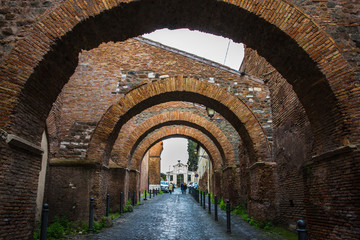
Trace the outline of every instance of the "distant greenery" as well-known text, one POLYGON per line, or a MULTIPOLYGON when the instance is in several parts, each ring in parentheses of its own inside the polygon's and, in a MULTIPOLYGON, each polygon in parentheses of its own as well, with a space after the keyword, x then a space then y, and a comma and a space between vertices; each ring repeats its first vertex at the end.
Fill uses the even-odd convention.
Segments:
POLYGON ((188 140, 187 150, 188 152, 188 161, 187 163, 189 172, 190 171, 196 171, 198 167, 198 158, 195 152, 197 148, 197 143, 189 139, 188 140))
POLYGON ((161 181, 165 181, 166 179, 166 174, 162 173, 160 173, 161 177, 161 181))
MULTIPOLYGON (((257 220, 253 217, 249 217, 246 209, 243 205, 240 205, 233 207, 231 213, 232 213, 239 216, 244 220, 250 224, 252 226, 259 229, 263 229, 270 232, 276 233, 282 236, 286 239, 291 240, 297 240, 298 238, 297 234, 278 226, 274 226, 272 222, 271 221, 265 222, 267 221, 261 221, 257 220)), ((225 207, 226 209, 226 203, 225 205, 224 203, 225 207)))
MULTIPOLYGON (((75 222, 69 221, 66 216, 60 217, 56 216, 53 223, 50 224, 47 229, 47 239, 50 240, 63 239, 66 235, 81 234, 87 234, 88 230, 88 222, 80 220, 75 222)), ((108 222, 106 217, 102 217, 99 221, 93 221, 93 233, 97 233, 100 229, 111 226, 108 226, 108 222)), ((36 227, 34 232, 33 239, 36 240, 40 239, 41 224, 37 223, 36 227)), ((121 214, 115 214, 109 216, 112 220, 121 214)))

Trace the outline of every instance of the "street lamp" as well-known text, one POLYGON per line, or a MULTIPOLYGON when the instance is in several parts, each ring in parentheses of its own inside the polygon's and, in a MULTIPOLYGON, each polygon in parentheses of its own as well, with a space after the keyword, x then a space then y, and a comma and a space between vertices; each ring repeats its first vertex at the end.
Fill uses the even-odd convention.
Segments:
POLYGON ((212 118, 214 116, 215 112, 215 110, 211 108, 206 107, 206 110, 209 117, 212 118))

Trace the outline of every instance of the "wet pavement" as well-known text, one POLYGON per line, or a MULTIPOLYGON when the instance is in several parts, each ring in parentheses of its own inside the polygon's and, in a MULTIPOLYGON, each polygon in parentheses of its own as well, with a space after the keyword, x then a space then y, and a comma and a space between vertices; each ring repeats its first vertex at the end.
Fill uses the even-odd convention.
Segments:
POLYGON ((219 221, 214 221, 214 211, 210 214, 198 203, 188 194, 182 194, 177 188, 173 194, 166 193, 152 198, 146 201, 142 200, 142 204, 135 207, 133 212, 125 214, 114 220, 111 228, 104 229, 100 233, 86 236, 80 236, 70 238, 72 239, 89 239, 93 240, 128 239, 152 239, 202 239, 228 239, 261 240, 284 239, 280 237, 254 228, 237 216, 231 216, 231 234, 226 232, 226 212, 219 210, 219 221))

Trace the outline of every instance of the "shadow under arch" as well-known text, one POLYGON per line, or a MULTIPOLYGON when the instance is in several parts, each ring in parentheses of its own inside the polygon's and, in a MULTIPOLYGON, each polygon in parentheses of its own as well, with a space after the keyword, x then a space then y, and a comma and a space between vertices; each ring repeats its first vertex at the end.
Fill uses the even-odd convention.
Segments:
POLYGON ((4 74, 7 86, 4 90, 4 97, 11 99, 2 106, 1 110, 4 117, 0 119, 0 126, 10 132, 21 135, 27 139, 38 141, 41 135, 43 123, 53 103, 64 85, 72 74, 77 64, 77 56, 81 49, 90 49, 98 46, 101 42, 120 41, 163 27, 174 28, 188 27, 231 38, 237 42, 243 42, 248 46, 255 49, 284 76, 294 89, 306 111, 319 144, 326 148, 342 144, 342 139, 348 134, 347 127, 353 121, 351 116, 344 113, 354 101, 356 93, 343 86, 355 83, 354 71, 343 58, 338 47, 310 17, 288 2, 279 0, 267 0, 262 4, 248 0, 234 3, 211 0, 177 0, 169 1, 165 0, 112 2, 105 4, 92 0, 85 6, 82 1, 66 2, 40 19, 25 40, 19 42, 12 52, 1 64, 1 69, 4 74), (279 5, 284 6, 276 11, 271 10, 279 5), (65 14, 68 18, 59 18, 65 14), (15 126, 23 126, 21 130, 15 126), (344 94, 348 96, 344 101, 344 94))
POLYGON ((210 83, 205 82, 191 78, 177 77, 157 81, 139 86, 126 94, 118 103, 111 106, 103 116, 96 128, 91 139, 87 153, 87 158, 91 161, 101 163, 107 165, 110 153, 121 128, 130 118, 150 107, 161 103, 173 101, 185 101, 198 103, 212 108, 224 117, 236 130, 239 134, 249 154, 249 158, 251 162, 263 161, 267 162, 271 161, 271 156, 270 147, 263 129, 253 113, 243 101, 225 90, 210 83))

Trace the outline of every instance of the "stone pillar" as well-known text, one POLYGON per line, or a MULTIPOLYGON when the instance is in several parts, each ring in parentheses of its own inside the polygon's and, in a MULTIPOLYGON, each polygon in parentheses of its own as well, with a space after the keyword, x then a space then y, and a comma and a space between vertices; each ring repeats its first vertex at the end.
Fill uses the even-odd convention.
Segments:
POLYGON ((254 218, 262 221, 266 221, 273 220, 276 214, 275 201, 276 192, 275 181, 275 173, 276 163, 272 162, 257 162, 252 165, 249 168, 250 183, 249 190, 248 210, 249 216, 253 216, 254 218))
POLYGON ((160 177, 161 179, 160 170, 160 156, 163 149, 163 144, 164 143, 160 142, 156 144, 149 150, 149 188, 150 190, 155 189, 160 189, 160 177))

